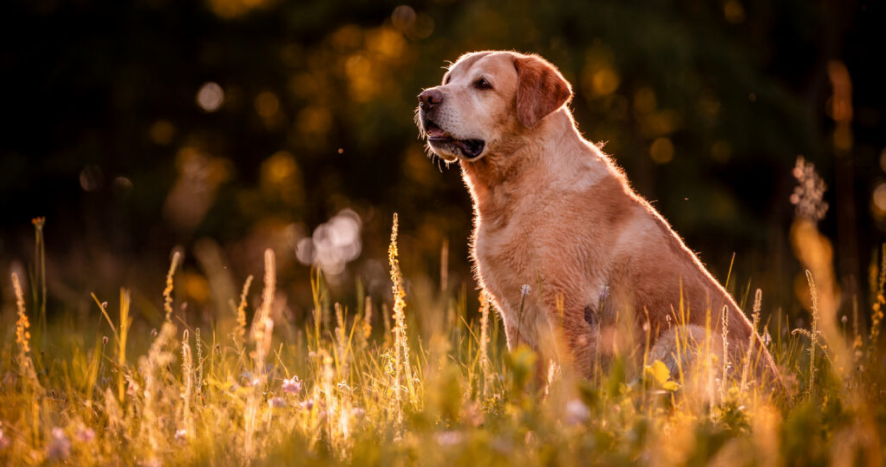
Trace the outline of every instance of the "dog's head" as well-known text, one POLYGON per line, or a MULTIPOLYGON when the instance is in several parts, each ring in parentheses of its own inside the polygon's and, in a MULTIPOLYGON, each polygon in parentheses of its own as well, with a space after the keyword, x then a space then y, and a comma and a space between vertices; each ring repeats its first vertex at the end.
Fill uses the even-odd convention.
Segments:
POLYGON ((419 96, 419 106, 416 120, 432 151, 447 162, 460 159, 474 161, 491 154, 511 152, 547 116, 567 103, 572 96, 571 87, 553 65, 536 55, 527 55, 511 52, 476 52, 463 55, 448 70, 441 85, 424 90, 419 96))

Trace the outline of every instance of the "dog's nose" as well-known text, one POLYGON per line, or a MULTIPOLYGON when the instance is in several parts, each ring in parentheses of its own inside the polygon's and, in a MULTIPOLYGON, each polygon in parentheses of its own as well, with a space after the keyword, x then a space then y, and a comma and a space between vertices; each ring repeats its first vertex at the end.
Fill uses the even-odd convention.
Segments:
POLYGON ((424 91, 418 96, 419 102, 420 107, 429 110, 443 102, 443 93, 436 89, 430 89, 424 91))

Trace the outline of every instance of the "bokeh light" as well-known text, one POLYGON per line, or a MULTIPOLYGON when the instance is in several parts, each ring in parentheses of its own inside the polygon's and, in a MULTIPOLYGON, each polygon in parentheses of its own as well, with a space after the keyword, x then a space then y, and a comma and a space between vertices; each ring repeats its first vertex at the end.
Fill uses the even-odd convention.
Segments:
POLYGON ((205 112, 213 112, 219 109, 223 103, 225 98, 223 89, 216 82, 207 82, 200 88, 196 96, 196 102, 205 112))
POLYGON ((299 241, 296 251, 299 261, 307 265, 316 264, 327 274, 335 276, 344 272, 347 263, 359 257, 362 249, 361 234, 362 223, 359 215, 351 209, 344 209, 326 223, 322 224, 315 229, 311 237, 304 238, 299 241))
POLYGON ((276 114, 280 107, 280 103, 278 98, 274 93, 267 91, 258 94, 255 100, 255 108, 257 113, 264 118, 271 118, 276 114))
POLYGON ((653 161, 659 164, 667 164, 673 160, 674 152, 673 144, 669 138, 657 138, 652 144, 650 148, 650 155, 653 161))

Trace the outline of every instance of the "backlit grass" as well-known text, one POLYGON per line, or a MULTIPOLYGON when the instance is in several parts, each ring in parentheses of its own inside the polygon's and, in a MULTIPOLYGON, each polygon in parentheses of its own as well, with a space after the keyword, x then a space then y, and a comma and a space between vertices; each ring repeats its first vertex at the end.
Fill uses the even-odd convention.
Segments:
MULTIPOLYGON (((782 371, 789 393, 774 396, 754 382, 752 347, 742 366, 720 381, 718 371, 698 372, 725 364, 708 358, 694 372, 699 385, 691 386, 692 373, 673 381, 662 363, 642 357, 639 372, 630 358, 615 358, 606 372, 589 381, 576 378, 565 365, 536 378, 536 354, 524 346, 507 352, 501 325, 483 294, 479 311, 464 309, 463 300, 409 301, 399 267, 396 220, 395 216, 389 255, 393 300, 391 308, 372 309, 383 297, 358 297, 356 303, 335 303, 319 273, 312 274, 314 309, 306 323, 285 323, 275 282, 275 253, 267 250, 260 300, 249 303, 252 275, 246 281, 240 301, 207 322, 184 324, 173 297, 179 253, 173 255, 164 293, 156 302, 166 311, 164 323, 153 331, 130 316, 130 293, 124 287, 112 305, 97 296, 91 322, 75 323, 66 316, 53 321, 36 343, 31 336, 34 309, 29 309, 18 276, 9 277, 17 296, 15 322, 2 322, 3 344, 0 359, 0 465, 68 464, 79 465, 451 465, 825 465, 881 465, 884 453, 883 352, 877 347, 886 269, 874 271, 879 287, 871 313, 874 325, 868 332, 856 312, 850 325, 839 319, 831 263, 814 223, 799 218, 791 233, 807 272, 814 312, 811 329, 791 333, 775 320, 764 321, 765 291, 756 291, 752 306, 753 323, 782 371), (451 316, 425 332, 415 330, 416 309, 451 316), (539 388, 540 378, 551 382, 539 388)), ((683 335, 682 351, 690 352, 688 339, 683 335)), ((31 283, 43 287, 40 274, 31 283)))

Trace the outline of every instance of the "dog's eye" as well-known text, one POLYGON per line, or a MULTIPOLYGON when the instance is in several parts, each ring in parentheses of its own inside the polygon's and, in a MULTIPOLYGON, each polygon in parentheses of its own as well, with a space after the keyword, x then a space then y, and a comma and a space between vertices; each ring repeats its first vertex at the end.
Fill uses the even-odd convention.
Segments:
POLYGON ((481 78, 474 82, 474 86, 476 89, 483 90, 487 90, 492 89, 492 85, 484 78, 481 78))
POLYGON ((451 75, 447 74, 444 78, 444 85, 446 85, 450 83, 451 79, 451 75))

